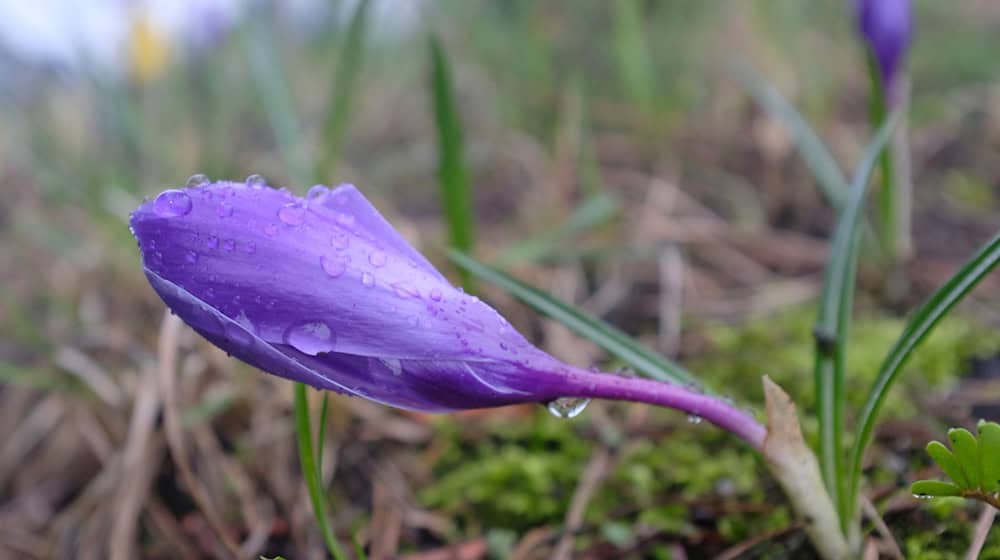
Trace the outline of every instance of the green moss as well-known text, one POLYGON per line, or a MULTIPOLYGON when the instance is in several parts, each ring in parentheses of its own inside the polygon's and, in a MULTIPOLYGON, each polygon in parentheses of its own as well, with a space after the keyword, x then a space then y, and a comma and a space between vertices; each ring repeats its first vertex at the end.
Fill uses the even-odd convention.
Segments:
MULTIPOLYGON (((735 327, 723 326, 706 329, 705 333, 712 344, 712 350, 689 366, 712 386, 728 388, 750 402, 761 403, 763 399, 759 378, 766 373, 784 388, 810 417, 814 411, 812 329, 815 317, 813 308, 802 308, 735 327)), ((912 398, 915 393, 942 386, 964 370, 970 358, 1000 351, 1000 333, 981 327, 966 319, 953 316, 944 320, 911 359, 904 374, 885 402, 882 415, 899 417, 915 414, 917 402, 912 398)), ((861 316, 856 319, 848 349, 847 395, 849 411, 856 411, 862 406, 883 358, 904 327, 906 320, 886 317, 861 316)), ((802 422, 807 432, 816 425, 811 417, 802 422)))
MULTIPOLYGON (((693 425, 675 411, 652 410, 641 437, 634 436, 620 445, 618 462, 588 505, 586 521, 596 534, 623 547, 637 527, 677 534, 691 534, 697 530, 697 510, 708 513, 704 520, 731 543, 787 525, 792 517, 758 457, 728 434, 707 424, 693 425)), ((444 447, 434 464, 433 482, 417 494, 422 504, 454 519, 463 532, 471 535, 488 528, 521 532, 540 525, 559 526, 599 433, 586 412, 575 420, 555 419, 540 407, 535 415, 523 421, 481 424, 445 416, 438 425, 438 440, 444 447)), ((766 373, 783 385, 810 416, 813 406, 812 379, 812 311, 802 309, 737 327, 715 327, 705 331, 713 346, 711 354, 688 365, 712 386, 730 388, 738 402, 761 403, 760 376, 766 373)), ((897 417, 917 413, 915 394, 953 381, 970 357, 1000 350, 1000 334, 984 331, 965 319, 952 318, 943 323, 918 352, 886 403, 885 414, 897 417)), ((849 411, 858 411, 882 358, 903 327, 903 320, 865 317, 854 329, 850 348, 849 411)), ((894 482, 899 473, 877 471, 872 475, 887 482, 894 482)), ((815 433, 815 421, 806 415, 803 426, 815 433)), ((619 405, 612 405, 611 416, 617 415, 619 405)))

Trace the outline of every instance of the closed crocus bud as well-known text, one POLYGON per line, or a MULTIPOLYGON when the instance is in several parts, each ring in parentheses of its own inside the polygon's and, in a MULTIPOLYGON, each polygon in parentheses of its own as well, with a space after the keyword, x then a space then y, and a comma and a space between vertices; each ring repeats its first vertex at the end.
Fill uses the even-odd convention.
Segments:
POLYGON ((230 354, 265 371, 318 388, 356 395, 396 407, 434 412, 591 397, 644 401, 681 409, 732 430, 759 449, 764 429, 747 415, 725 402, 676 385, 591 372, 562 363, 529 343, 494 308, 452 286, 421 254, 402 238, 354 186, 344 184, 332 190, 316 185, 304 199, 267 186, 254 176, 245 183, 193 181, 188 188, 167 190, 137 209, 131 216, 131 229, 137 238, 147 279, 169 308, 200 334, 230 354))
POLYGON ((883 86, 890 104, 894 102, 899 79, 912 34, 912 8, 910 0, 856 0, 856 11, 858 28, 869 48, 879 68, 883 86))

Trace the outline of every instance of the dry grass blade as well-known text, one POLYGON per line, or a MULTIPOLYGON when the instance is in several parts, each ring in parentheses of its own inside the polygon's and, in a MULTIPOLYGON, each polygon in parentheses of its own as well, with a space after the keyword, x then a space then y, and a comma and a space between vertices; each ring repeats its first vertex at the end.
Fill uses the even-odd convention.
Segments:
POLYGON ((136 532, 140 509, 147 496, 162 455, 162 440, 153 436, 160 401, 156 381, 157 373, 155 367, 150 366, 143 369, 142 381, 139 385, 127 439, 123 453, 121 483, 114 498, 114 517, 109 544, 110 560, 127 560, 135 557, 134 548, 136 532))
POLYGON ((125 399, 121 389, 103 369, 87 355, 77 349, 69 347, 62 347, 56 353, 54 360, 56 365, 78 378, 88 386, 103 401, 108 405, 114 408, 120 407, 125 399))
POLYGON ((22 459, 33 449, 44 441, 46 435, 55 429, 63 417, 65 412, 63 400, 59 395, 53 394, 45 398, 34 407, 16 430, 5 437, 3 444, 0 448, 0 488, 4 487, 8 479, 21 463, 22 459))
POLYGON ((564 531, 552 556, 552 560, 569 560, 572 556, 575 533, 582 527, 587 505, 600 485, 601 481, 608 475, 612 462, 612 455, 608 448, 602 445, 596 449, 589 459, 574 493, 564 523, 564 531))
POLYGON ((158 353, 159 379, 164 409, 164 422, 169 449, 182 480, 199 508, 205 515, 212 529, 223 545, 229 556, 233 558, 241 558, 241 551, 235 540, 229 533, 205 488, 192 472, 190 459, 183 435, 176 396, 176 377, 178 346, 178 337, 183 324, 180 319, 167 312, 161 326, 158 353))
POLYGON ((874 505, 868 497, 862 497, 860 501, 865 515, 873 524, 876 530, 881 536, 883 540, 884 546, 891 557, 896 560, 903 560, 904 556, 897 543, 891 531, 874 505))
POLYGON ((991 528, 992 528, 997 511, 994 507, 988 504, 983 504, 982 511, 974 529, 972 537, 972 541, 965 555, 965 560, 975 560, 980 557, 980 553, 985 544, 986 539, 991 528))

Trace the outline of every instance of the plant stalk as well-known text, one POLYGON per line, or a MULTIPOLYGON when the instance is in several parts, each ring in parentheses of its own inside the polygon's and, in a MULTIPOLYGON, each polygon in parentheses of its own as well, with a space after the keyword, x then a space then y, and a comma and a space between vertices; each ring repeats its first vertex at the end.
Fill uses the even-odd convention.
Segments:
POLYGON ((569 376, 570 389, 567 396, 640 402, 675 409, 709 422, 741 438, 757 451, 763 451, 767 429, 751 415, 724 399, 704 394, 688 387, 640 378, 626 377, 612 374, 575 370, 569 376))

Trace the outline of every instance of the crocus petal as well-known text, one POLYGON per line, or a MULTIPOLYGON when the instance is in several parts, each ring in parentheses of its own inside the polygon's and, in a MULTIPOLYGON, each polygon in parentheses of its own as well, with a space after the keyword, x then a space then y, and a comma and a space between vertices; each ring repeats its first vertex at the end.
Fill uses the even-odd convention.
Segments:
POLYGON ((553 399, 560 396, 569 368, 531 345, 491 307, 453 287, 432 265, 399 235, 353 186, 345 185, 331 191, 314 187, 308 200, 265 186, 223 182, 166 191, 134 212, 131 221, 150 283, 172 310, 205 337, 238 358, 277 375, 322 388, 358 394, 387 404, 423 410, 449 410, 553 399))
POLYGON ((857 0, 856 11, 859 30, 869 45, 878 63, 884 87, 888 92, 892 90, 902 66, 903 59, 909 46, 912 32, 911 0, 857 0))

